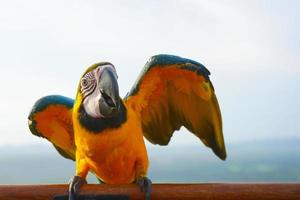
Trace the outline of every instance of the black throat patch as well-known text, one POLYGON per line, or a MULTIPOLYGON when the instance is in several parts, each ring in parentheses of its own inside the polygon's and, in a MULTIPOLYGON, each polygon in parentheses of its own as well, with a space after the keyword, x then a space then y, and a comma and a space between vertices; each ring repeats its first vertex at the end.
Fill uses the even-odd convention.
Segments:
POLYGON ((108 128, 117 128, 121 126, 122 124, 126 122, 127 118, 127 111, 121 99, 120 110, 118 116, 113 117, 109 118, 94 118, 88 115, 85 110, 83 105, 80 106, 79 111, 78 118, 81 125, 88 130, 96 134, 100 133, 104 130, 108 128))

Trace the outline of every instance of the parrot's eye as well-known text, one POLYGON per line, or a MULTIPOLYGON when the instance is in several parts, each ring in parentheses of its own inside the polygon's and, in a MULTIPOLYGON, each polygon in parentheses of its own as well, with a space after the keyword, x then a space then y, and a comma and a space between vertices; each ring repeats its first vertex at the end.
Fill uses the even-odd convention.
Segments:
POLYGON ((96 86, 96 81, 94 76, 92 72, 88 73, 82 78, 81 83, 81 90, 84 97, 85 97, 89 95, 95 90, 96 86))
POLYGON ((82 80, 81 86, 83 87, 87 87, 88 86, 88 82, 84 77, 82 80))

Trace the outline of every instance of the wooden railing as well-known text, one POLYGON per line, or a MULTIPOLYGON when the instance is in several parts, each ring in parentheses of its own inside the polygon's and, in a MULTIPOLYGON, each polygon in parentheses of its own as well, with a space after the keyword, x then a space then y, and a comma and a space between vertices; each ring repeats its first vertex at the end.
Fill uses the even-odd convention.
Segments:
MULTIPOLYGON (((260 200, 258 199, 267 200, 300 200, 300 183, 298 184, 153 184, 153 189, 151 197, 151 200, 229 200, 260 200)), ((4 186, 0 186, 0 200, 62 200, 67 198, 68 185, 25 185, 19 186, 8 185, 4 186)), ((134 200, 143 199, 143 194, 135 184, 118 186, 116 185, 102 185, 86 185, 81 188, 79 199, 81 200, 85 199, 94 200, 134 200)))

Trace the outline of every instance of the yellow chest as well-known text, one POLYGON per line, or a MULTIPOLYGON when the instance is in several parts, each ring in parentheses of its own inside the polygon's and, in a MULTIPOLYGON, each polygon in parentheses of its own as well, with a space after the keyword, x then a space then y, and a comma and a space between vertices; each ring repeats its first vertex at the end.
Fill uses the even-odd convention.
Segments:
MULTIPOLYGON (((82 126, 76 117, 73 116, 76 151, 76 155, 83 157, 88 165, 90 170, 94 172, 98 177, 108 183, 129 183, 135 180, 135 163, 140 159, 147 160, 147 156, 141 126, 138 118, 132 110, 127 110, 127 121, 117 128, 110 128, 98 133, 92 133, 82 126)), ((144 164, 148 166, 148 163, 144 164)))

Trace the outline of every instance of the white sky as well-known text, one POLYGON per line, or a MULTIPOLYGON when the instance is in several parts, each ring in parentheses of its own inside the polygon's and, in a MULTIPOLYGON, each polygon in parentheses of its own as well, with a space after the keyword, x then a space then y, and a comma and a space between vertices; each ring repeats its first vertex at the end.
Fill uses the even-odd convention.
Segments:
MULTIPOLYGON (((181 0, 149 1, 143 0, 127 1, 73 0, 68 1, 56 0, 42 1, 34 0, 20 1, 12 0, 8 1, 0 0, 0 69, 2 75, 0 79, 1 90, 0 107, 0 145, 9 144, 30 144, 44 142, 30 134, 27 125, 27 115, 35 101, 42 96, 50 94, 60 94, 74 98, 78 80, 86 67, 96 62, 105 60, 111 62, 116 66, 119 76, 120 91, 123 97, 130 89, 146 61, 152 55, 163 53, 173 54, 193 59, 202 63, 212 72, 211 78, 214 84, 223 115, 225 140, 229 142, 273 138, 287 138, 300 137, 300 95, 299 90, 300 78, 300 1, 252 0, 244 1, 214 0, 181 0)), ((172 142, 180 144, 189 144, 196 141, 193 136, 189 136, 184 129, 172 142)))

